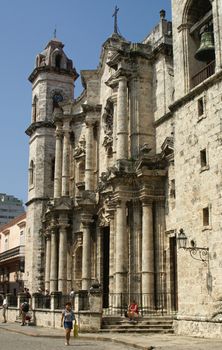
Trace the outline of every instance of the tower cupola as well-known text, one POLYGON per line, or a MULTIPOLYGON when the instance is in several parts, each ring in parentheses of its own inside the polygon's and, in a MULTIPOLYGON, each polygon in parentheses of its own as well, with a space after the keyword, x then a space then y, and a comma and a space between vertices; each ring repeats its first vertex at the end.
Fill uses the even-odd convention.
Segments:
POLYGON ((48 72, 54 72, 59 74, 72 75, 74 82, 78 78, 78 74, 73 66, 72 60, 68 58, 63 50, 64 45, 58 38, 54 38, 50 40, 43 51, 37 55, 35 64, 35 68, 29 77, 29 80, 33 83, 37 75, 41 72, 47 71, 48 72))

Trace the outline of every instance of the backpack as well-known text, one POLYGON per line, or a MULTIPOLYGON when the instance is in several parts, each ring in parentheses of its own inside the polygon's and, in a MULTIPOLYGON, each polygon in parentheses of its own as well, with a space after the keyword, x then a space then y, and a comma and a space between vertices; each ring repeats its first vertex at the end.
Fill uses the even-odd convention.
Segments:
POLYGON ((21 306, 22 311, 24 312, 28 312, 29 310, 29 304, 26 302, 24 302, 21 306))

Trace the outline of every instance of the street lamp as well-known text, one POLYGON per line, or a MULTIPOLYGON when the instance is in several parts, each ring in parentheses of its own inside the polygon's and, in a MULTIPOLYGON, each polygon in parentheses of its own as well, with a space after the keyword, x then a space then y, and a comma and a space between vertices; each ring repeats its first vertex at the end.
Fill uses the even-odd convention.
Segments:
POLYGON ((196 242, 193 240, 191 240, 191 247, 186 247, 188 238, 187 237, 182 227, 179 231, 179 233, 177 236, 178 247, 179 249, 183 249, 187 251, 189 251, 191 257, 196 260, 202 261, 206 267, 209 260, 209 248, 202 247, 198 247, 196 246, 196 242))

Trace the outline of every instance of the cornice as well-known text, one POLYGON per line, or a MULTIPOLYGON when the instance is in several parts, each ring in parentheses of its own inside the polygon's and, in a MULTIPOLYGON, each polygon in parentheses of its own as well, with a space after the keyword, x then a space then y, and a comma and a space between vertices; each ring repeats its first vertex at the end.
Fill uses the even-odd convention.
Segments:
POLYGON ((173 117, 173 113, 171 111, 167 113, 162 116, 157 120, 154 122, 154 126, 157 127, 162 124, 166 121, 172 118, 173 117))
POLYGON ((28 206, 36 202, 47 201, 49 201, 49 197, 35 197, 25 203, 26 206, 28 206))
POLYGON ((51 128, 55 129, 55 124, 53 122, 49 121, 42 121, 33 123, 26 129, 25 133, 29 136, 31 136, 37 129, 45 127, 43 128, 51 128))
POLYGON ((98 105, 86 104, 82 104, 82 108, 84 113, 90 113, 88 112, 97 113, 101 112, 102 106, 103 105, 97 104, 98 105))
POLYGON ((173 112, 177 111, 180 107, 184 105, 188 102, 192 100, 197 96, 199 95, 204 91, 208 89, 212 86, 217 82, 221 80, 222 80, 222 70, 218 71, 220 72, 214 74, 195 87, 189 92, 186 95, 179 99, 169 106, 170 111, 173 112))
POLYGON ((59 69, 55 67, 43 66, 44 67, 39 67, 35 68, 28 78, 28 80, 32 83, 33 83, 39 74, 44 73, 44 72, 57 74, 62 75, 67 75, 72 77, 74 81, 79 77, 79 75, 76 71, 75 68, 69 70, 63 69, 59 69))
POLYGON ((131 72, 130 71, 123 68, 120 68, 105 82, 106 85, 112 88, 113 88, 118 84, 120 80, 124 78, 127 79, 131 76, 131 72))

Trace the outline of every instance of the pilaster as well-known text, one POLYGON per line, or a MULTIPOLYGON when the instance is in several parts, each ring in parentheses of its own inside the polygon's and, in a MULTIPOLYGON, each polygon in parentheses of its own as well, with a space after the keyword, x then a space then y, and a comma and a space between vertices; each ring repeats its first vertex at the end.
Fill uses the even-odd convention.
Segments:
POLYGON ((59 218, 59 257, 58 278, 58 290, 63 293, 65 294, 67 291, 67 228, 69 227, 68 223, 68 219, 66 214, 61 214, 59 218))
POLYGON ((126 76, 122 75, 118 78, 119 83, 118 87, 117 100, 117 129, 116 133, 117 135, 116 154, 116 158, 117 160, 126 159, 128 158, 128 110, 127 105, 128 107, 127 100, 127 80, 126 76))
POLYGON ((153 210, 152 199, 147 198, 143 198, 142 201, 142 292, 144 300, 143 304, 145 307, 150 304, 149 299, 150 295, 153 296, 154 290, 154 253, 153 230, 153 210))
POLYGON ((127 288, 128 282, 127 284, 128 266, 128 237, 126 225, 126 202, 122 199, 117 200, 116 213, 116 269, 115 273, 116 285, 116 293, 120 295, 120 293, 127 293, 127 288))
POLYGON ((51 256, 51 234, 50 230, 47 230, 46 235, 46 251, 45 249, 46 254, 45 271, 45 290, 50 290, 50 274, 51 256))
POLYGON ((88 118, 86 118, 86 149, 85 168, 85 189, 88 190, 93 190, 93 172, 94 168, 93 163, 94 158, 93 139, 93 130, 94 122, 88 118))
POLYGON ((54 197, 56 198, 60 198, 61 196, 62 175, 62 140, 63 136, 62 125, 61 123, 58 123, 56 129, 56 141, 55 160, 55 166, 54 185, 54 197))
POLYGON ((92 222, 92 218, 91 215, 83 214, 82 217, 82 222, 83 238, 83 242, 82 263, 82 289, 85 290, 89 290, 89 289, 91 285, 91 239, 90 226, 92 222))
POLYGON ((54 292, 57 291, 58 285, 58 279, 57 270, 58 262, 57 243, 57 229, 55 225, 55 223, 54 221, 51 227, 51 252, 50 271, 50 292, 54 292))
POLYGON ((69 122, 67 121, 65 121, 63 125, 63 131, 64 135, 63 140, 63 148, 62 167, 62 196, 68 196, 69 194, 69 161, 70 153, 69 155, 70 141, 70 133, 69 122))

